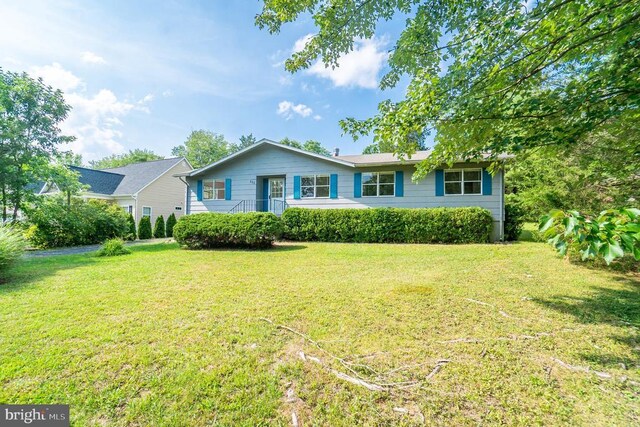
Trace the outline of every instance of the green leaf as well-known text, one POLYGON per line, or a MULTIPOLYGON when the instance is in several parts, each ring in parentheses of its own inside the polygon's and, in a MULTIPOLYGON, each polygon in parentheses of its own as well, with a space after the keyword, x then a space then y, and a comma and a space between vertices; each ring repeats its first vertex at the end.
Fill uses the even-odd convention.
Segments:
POLYGON ((624 256, 624 252, 620 246, 616 243, 612 244, 613 243, 608 243, 603 246, 603 257, 608 266, 614 259, 624 256))
POLYGON ((539 232, 544 232, 550 228, 554 223, 555 222, 555 218, 551 216, 547 215, 545 215, 541 220, 539 227, 539 232))

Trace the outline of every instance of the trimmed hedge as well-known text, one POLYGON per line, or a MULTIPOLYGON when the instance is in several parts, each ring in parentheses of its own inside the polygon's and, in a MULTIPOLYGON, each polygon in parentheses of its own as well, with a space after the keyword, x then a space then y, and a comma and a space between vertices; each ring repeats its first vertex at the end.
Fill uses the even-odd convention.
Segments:
POLYGON ((174 213, 171 213, 167 219, 166 224, 166 237, 173 237, 173 229, 177 221, 174 213))
POLYGON ((158 216, 155 222, 153 234, 154 239, 155 238, 162 238, 166 237, 165 224, 164 218, 163 215, 159 215, 161 216, 158 216))
POLYGON ((173 230, 173 236, 178 243, 191 249, 204 249, 220 247, 237 247, 260 248, 270 247, 276 239, 280 238, 282 231, 282 223, 273 213, 258 212, 229 214, 221 213, 204 213, 184 216, 179 219, 173 230))
POLYGON ((284 237, 290 240, 307 241, 382 243, 485 243, 490 241, 493 225, 493 218, 488 210, 476 207, 467 207, 463 208, 425 208, 413 209, 391 208, 359 209, 315 209, 293 208, 287 209, 281 217, 284 228, 284 237))
POLYGON ((140 218, 138 229, 138 239, 143 240, 150 239, 153 237, 150 217, 145 217, 140 218))

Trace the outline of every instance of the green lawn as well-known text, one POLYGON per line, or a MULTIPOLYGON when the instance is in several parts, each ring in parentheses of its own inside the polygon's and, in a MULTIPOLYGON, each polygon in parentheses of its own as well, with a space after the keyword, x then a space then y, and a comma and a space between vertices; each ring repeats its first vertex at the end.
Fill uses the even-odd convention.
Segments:
POLYGON ((110 259, 79 255, 27 260, 15 270, 11 282, 0 286, 0 403, 70 403, 73 425, 292 425, 292 412, 303 425, 416 425, 422 423, 450 425, 504 424, 515 425, 547 424, 628 425, 640 423, 640 282, 636 276, 589 269, 557 258, 548 245, 536 243, 501 245, 387 245, 288 243, 267 251, 186 251, 167 243, 133 248, 134 254, 110 259), (377 391, 346 381, 344 375, 362 380, 377 391), (322 349, 294 332, 277 326, 283 324, 317 342, 322 349))

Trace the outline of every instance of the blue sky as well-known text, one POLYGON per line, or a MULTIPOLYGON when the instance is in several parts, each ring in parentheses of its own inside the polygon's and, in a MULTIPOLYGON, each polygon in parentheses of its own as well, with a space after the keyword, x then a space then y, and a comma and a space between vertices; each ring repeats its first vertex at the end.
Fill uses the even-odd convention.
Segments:
POLYGON ((328 70, 318 63, 309 70, 292 75, 284 70, 283 62, 314 28, 310 17, 285 26, 280 34, 272 35, 254 26, 254 18, 261 8, 260 1, 153 2, 149 1, 3 1, 0 31, 0 66, 8 70, 28 72, 63 90, 74 110, 62 129, 78 138, 71 149, 82 154, 85 161, 135 148, 146 148, 167 156, 171 148, 183 142, 192 130, 205 129, 223 134, 232 143, 245 133, 277 140, 286 136, 299 140, 316 139, 329 148, 339 147, 342 153, 359 153, 371 138, 354 143, 350 137, 341 135, 338 120, 347 116, 365 118, 375 113, 378 102, 388 98, 397 99, 402 96, 403 86, 383 93, 376 86, 385 70, 387 52, 399 29, 395 23, 385 23, 374 39, 360 42, 355 51, 343 59, 338 70, 328 70))

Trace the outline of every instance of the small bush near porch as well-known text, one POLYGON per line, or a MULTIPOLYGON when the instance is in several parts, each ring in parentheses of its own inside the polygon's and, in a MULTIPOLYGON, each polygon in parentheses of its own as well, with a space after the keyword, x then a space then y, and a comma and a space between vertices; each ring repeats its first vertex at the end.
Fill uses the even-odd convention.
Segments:
POLYGON ((590 269, 559 259, 545 243, 521 243, 506 245, 424 245, 306 243, 277 245, 270 251, 184 251, 176 243, 133 247, 131 256, 99 258, 93 254, 31 259, 18 265, 0 292, 0 402, 70 403, 73 425, 143 425, 192 426, 215 425, 291 425, 294 412, 301 425, 447 425, 636 425, 640 422, 638 353, 640 320, 640 283, 637 276, 590 269))

